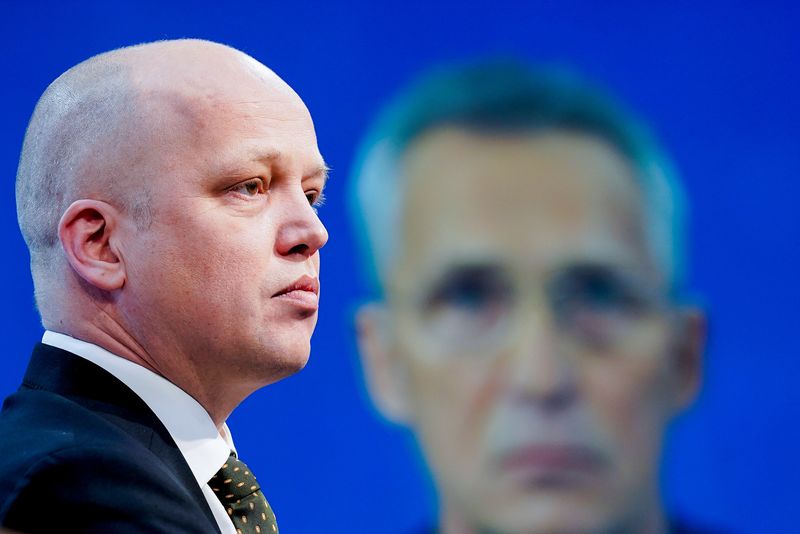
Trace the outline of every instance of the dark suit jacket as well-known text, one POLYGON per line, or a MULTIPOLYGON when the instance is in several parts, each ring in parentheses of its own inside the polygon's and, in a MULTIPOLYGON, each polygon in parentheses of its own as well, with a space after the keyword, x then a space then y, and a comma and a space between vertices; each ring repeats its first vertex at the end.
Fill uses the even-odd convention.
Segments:
POLYGON ((38 344, 35 348, 21 387, 5 400, 0 417, 0 526, 23 532, 136 533, 144 532, 187 533, 218 533, 219 529, 197 482, 167 430, 143 401, 121 382, 101 368, 84 359, 52 346, 38 344))

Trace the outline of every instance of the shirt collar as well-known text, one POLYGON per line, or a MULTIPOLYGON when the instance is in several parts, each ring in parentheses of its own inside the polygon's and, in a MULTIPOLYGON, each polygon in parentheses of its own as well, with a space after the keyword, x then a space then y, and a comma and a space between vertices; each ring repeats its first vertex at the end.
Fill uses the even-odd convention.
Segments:
POLYGON ((42 343, 66 350, 99 366, 120 380, 145 402, 167 429, 200 485, 205 485, 235 450, 229 429, 224 422, 219 431, 204 408, 191 396, 174 384, 146 368, 116 355, 97 345, 49 330, 43 334, 42 343))

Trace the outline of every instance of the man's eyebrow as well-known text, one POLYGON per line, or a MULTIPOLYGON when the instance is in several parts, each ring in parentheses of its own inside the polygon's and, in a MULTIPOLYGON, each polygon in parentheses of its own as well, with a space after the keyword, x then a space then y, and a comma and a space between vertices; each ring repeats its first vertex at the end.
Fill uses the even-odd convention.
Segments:
POLYGON ((304 178, 314 178, 321 177, 323 181, 323 189, 329 180, 331 168, 324 162, 319 166, 307 176, 304 178))
POLYGON ((252 174, 252 164, 259 164, 268 166, 281 157, 280 153, 276 151, 260 152, 262 151, 255 151, 246 157, 244 163, 236 160, 220 162, 217 167, 215 174, 220 176, 231 177, 244 177, 252 174))
MULTIPOLYGON (((282 152, 271 150, 263 152, 254 152, 250 158, 250 161, 267 165, 274 163, 276 161, 280 161, 282 157, 282 152)), ((329 178, 331 169, 324 161, 318 165, 312 168, 310 172, 304 174, 302 178, 307 179, 317 178, 321 177, 323 180, 323 188, 329 178)), ((220 174, 228 175, 232 176, 242 174, 242 169, 236 166, 230 166, 220 170, 220 174)))
MULTIPOLYGON (((302 178, 306 179, 322 177, 323 181, 323 186, 327 183, 331 168, 323 161, 309 172, 304 174, 302 178)), ((257 153, 253 158, 254 161, 258 161, 262 163, 269 163, 281 159, 283 155, 280 151, 268 151, 257 153)))
POLYGON ((252 154, 251 158, 253 162, 268 163, 277 160, 281 159, 282 155, 281 151, 274 150, 270 150, 264 151, 256 149, 252 154))
POLYGON ((508 271, 504 266, 491 262, 491 260, 474 259, 470 258, 460 263, 450 265, 445 268, 434 277, 433 283, 438 285, 452 282, 455 280, 462 280, 474 278, 502 278, 508 276, 508 271))

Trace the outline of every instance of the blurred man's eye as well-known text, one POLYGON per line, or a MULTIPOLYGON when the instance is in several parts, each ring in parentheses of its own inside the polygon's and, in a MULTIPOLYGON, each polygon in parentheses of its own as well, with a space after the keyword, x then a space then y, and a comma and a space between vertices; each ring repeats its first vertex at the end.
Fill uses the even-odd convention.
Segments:
POLYGON ((430 311, 443 308, 454 308, 467 312, 478 312, 484 309, 509 302, 514 297, 511 285, 500 272, 490 267, 475 266, 457 269, 447 274, 433 289, 425 304, 426 309, 430 311))
POLYGON ((600 313, 607 312, 638 312, 646 303, 645 296, 635 282, 609 268, 588 266, 571 269, 556 278, 550 289, 551 297, 556 309, 563 311, 578 308, 600 313))
POLYGON ((611 267, 588 265, 567 269, 555 276, 548 289, 552 309, 557 323, 569 335, 589 345, 600 347, 615 343, 630 332, 639 319, 643 319, 652 309, 655 304, 652 291, 648 290, 645 284, 634 277, 611 267))
POLYGON ((491 266, 478 265, 454 267, 445 273, 429 290, 421 302, 421 326, 446 348, 459 353, 463 349, 469 352, 478 351, 502 339, 513 310, 514 291, 510 281, 501 270, 491 266))

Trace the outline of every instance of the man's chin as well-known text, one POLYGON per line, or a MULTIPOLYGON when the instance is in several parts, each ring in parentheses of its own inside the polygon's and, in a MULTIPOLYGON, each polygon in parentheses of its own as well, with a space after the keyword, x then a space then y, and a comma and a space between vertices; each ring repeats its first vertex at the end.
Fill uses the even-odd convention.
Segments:
POLYGON ((604 514, 595 514, 587 510, 583 511, 557 506, 547 510, 541 506, 534 509, 520 510, 514 510, 500 516, 496 514, 484 522, 482 531, 515 534, 597 534, 607 532, 610 527, 610 522, 604 514))
POLYGON ((236 356, 241 373, 241 380, 249 382, 258 388, 272 384, 290 376, 302 370, 308 364, 310 353, 310 344, 307 337, 299 340, 285 338, 271 339, 269 345, 257 344, 241 351, 236 356))
POLYGON ((310 356, 310 351, 306 349, 306 351, 296 354, 288 358, 285 363, 286 376, 290 376, 304 369, 308 363, 310 356))
POLYGON ((310 350, 307 348, 287 348, 287 350, 278 356, 273 356, 268 364, 268 368, 273 377, 271 382, 273 383, 293 375, 304 369, 309 360, 310 350))
POLYGON ((561 486, 547 489, 521 490, 506 493, 501 497, 483 499, 481 507, 485 512, 479 521, 486 531, 519 534, 584 534, 604 532, 613 524, 615 515, 609 502, 596 492, 574 487, 561 486))

